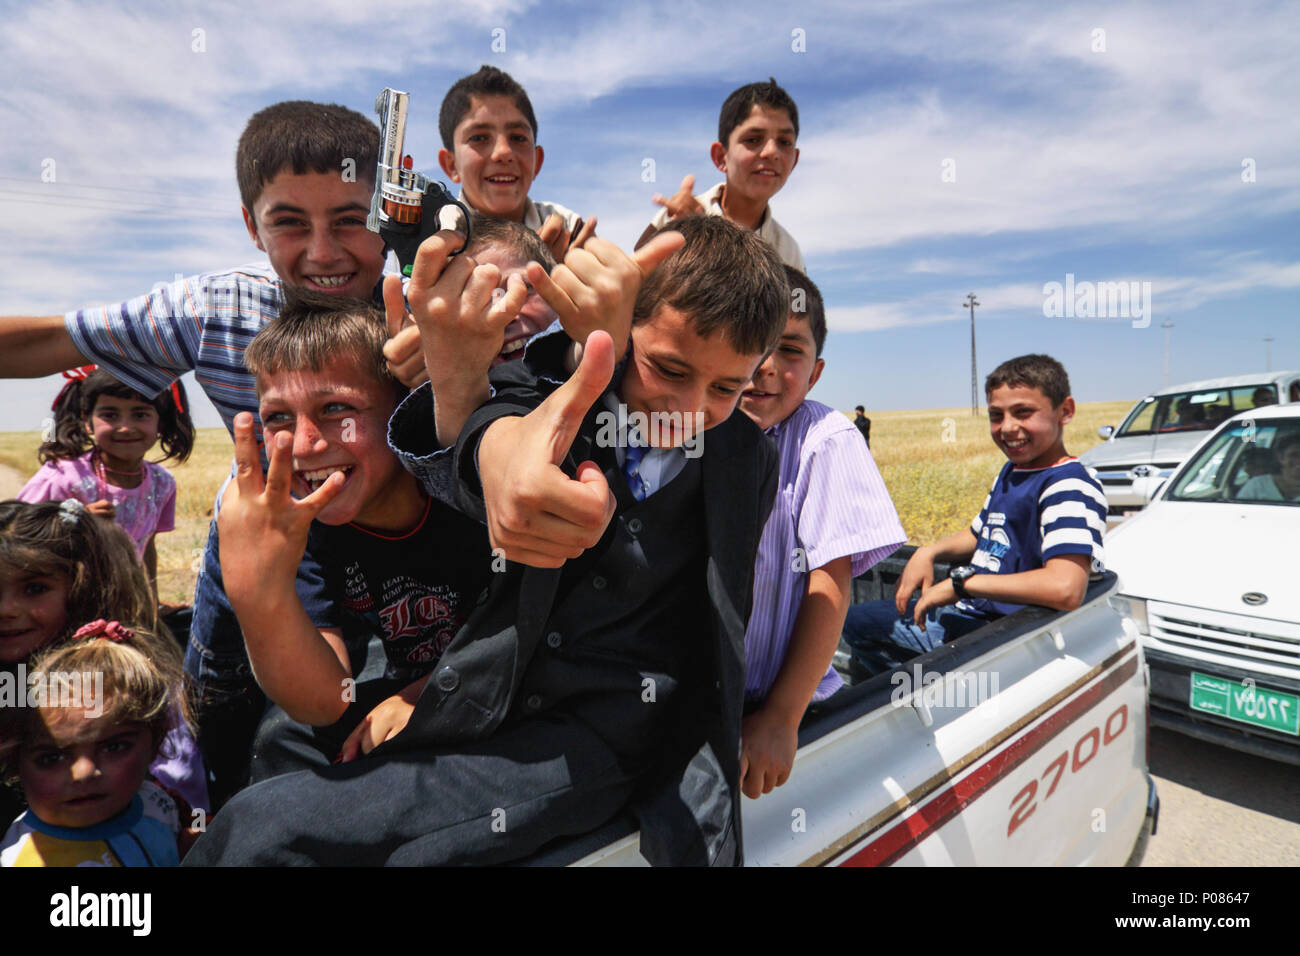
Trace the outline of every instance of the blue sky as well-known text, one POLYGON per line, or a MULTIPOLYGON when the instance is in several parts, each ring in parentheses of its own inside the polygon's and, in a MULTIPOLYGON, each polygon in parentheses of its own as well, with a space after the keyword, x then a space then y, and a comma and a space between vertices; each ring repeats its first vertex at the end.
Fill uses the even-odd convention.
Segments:
MULTIPOLYGON (((842 409, 960 407, 970 393, 967 292, 976 292, 979 375, 1016 353, 1046 350, 1066 362, 1078 400, 1134 399, 1162 383, 1163 322, 1172 322, 1172 381, 1263 370, 1268 335, 1274 369, 1300 366, 1300 7, 1286 3, 1045 4, 860 3, 505 3, 301 2, 3 4, 6 25, 0 40, 0 238, 6 262, 0 315, 52 313, 125 299, 175 277, 256 259, 240 220, 233 170, 234 145, 248 115, 271 102, 301 98, 342 103, 367 114, 384 85, 410 91, 413 115, 406 146, 426 172, 436 168, 438 104, 453 80, 487 62, 507 70, 528 87, 547 159, 531 194, 599 217, 601 234, 628 248, 653 214, 652 193, 673 191, 688 172, 704 187, 717 180, 707 156, 722 100, 736 85, 774 75, 800 105, 800 162, 772 208, 798 241, 829 305, 828 369, 812 396, 842 409), (1149 328, 1122 317, 1046 318, 1043 287, 1069 275, 1081 282, 1151 283, 1149 328), (47 159, 56 161, 56 182, 40 181, 47 159), (655 183, 641 180, 646 158, 654 159, 655 183)), ((38 429, 58 384, 48 380, 0 383, 0 429, 38 429)), ((196 402, 199 424, 216 424, 215 413, 196 402)))

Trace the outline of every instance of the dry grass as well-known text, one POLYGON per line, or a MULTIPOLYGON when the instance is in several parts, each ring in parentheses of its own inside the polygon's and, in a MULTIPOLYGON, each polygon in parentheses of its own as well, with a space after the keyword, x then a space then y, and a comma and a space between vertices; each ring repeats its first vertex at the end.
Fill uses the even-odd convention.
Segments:
MULTIPOLYGON (((989 485, 1005 460, 990 440, 986 418, 972 418, 969 409, 871 412, 873 452, 911 543, 926 543, 955 532, 967 525, 981 507, 989 485)), ((194 452, 186 464, 171 469, 179 487, 175 531, 158 537, 160 598, 171 603, 190 601, 216 492, 228 473, 234 445, 224 428, 199 429, 194 452)), ((1066 447, 1076 455, 1099 442, 1098 426, 1118 423, 1131 402, 1082 404, 1066 432, 1066 447)), ((25 481, 38 469, 35 452, 40 440, 37 433, 0 433, 0 462, 15 468, 25 481)))
MULTIPOLYGON (((991 441, 986 415, 975 419, 967 409, 871 412, 871 448, 911 544, 928 543, 957 532, 969 524, 981 508, 990 485, 1006 459, 991 441)), ((1066 427, 1065 445, 1076 456, 1101 441, 1096 431, 1101 425, 1117 425, 1132 402, 1080 403, 1075 419, 1066 427)))
MULTIPOLYGON (((192 599, 194 584, 207 534, 214 497, 229 470, 233 455, 233 444, 224 428, 198 429, 194 451, 186 464, 170 468, 178 486, 175 531, 158 535, 157 542, 159 561, 159 595, 162 602, 187 603, 192 599)), ((38 432, 0 433, 0 462, 18 470, 26 481, 39 467, 35 452, 41 441, 38 432)))

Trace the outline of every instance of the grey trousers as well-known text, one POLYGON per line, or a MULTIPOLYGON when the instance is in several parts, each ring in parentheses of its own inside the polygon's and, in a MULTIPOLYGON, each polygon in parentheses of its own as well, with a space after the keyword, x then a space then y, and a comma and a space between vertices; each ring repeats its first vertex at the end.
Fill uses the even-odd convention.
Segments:
POLYGON ((304 865, 443 865, 504 863, 527 856, 557 837, 586 833, 611 819, 630 799, 639 780, 621 767, 613 751, 584 723, 568 716, 534 718, 503 728, 489 738, 442 749, 380 752, 354 762, 275 776, 240 792, 216 815, 184 861, 184 866, 304 865))

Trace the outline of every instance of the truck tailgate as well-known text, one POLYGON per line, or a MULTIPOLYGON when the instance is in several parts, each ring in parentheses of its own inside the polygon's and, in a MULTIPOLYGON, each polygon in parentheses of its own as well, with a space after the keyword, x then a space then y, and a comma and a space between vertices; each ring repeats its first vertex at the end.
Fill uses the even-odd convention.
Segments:
POLYGON ((1106 588, 1093 587, 1084 606, 1066 615, 1027 609, 854 689, 863 696, 861 713, 801 748, 789 783, 745 808, 745 849, 748 864, 857 865, 1121 865, 1127 860, 1143 824, 1147 806, 1145 685, 1137 630, 1109 605, 1113 575, 1106 588))

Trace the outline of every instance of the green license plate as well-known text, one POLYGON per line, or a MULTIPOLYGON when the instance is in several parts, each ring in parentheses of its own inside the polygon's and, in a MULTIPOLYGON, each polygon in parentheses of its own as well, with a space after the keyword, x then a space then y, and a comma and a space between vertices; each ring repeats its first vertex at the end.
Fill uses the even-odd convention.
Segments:
POLYGON ((1190 707, 1194 710, 1300 737, 1300 697, 1295 695, 1229 680, 1221 677, 1191 672, 1190 707))

